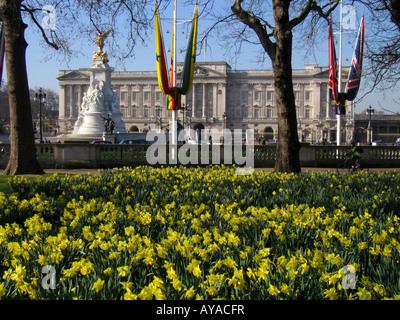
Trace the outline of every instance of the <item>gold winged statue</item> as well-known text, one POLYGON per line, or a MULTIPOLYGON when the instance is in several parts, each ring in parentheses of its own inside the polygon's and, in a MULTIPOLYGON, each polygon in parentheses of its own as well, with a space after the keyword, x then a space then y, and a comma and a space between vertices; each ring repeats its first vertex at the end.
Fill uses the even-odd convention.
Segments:
POLYGON ((105 32, 101 32, 99 29, 97 33, 97 38, 95 41, 98 47, 98 51, 96 52, 95 50, 93 58, 93 63, 96 59, 97 58, 101 58, 105 64, 106 63, 109 61, 107 55, 107 51, 104 51, 103 53, 104 41, 108 35, 111 31, 112 29, 109 30, 105 32))

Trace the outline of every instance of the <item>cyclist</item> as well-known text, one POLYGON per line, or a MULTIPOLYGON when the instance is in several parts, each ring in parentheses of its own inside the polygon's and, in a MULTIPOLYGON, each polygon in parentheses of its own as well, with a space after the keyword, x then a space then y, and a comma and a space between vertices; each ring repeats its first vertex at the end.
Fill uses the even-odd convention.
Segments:
POLYGON ((351 161, 352 165, 351 167, 353 170, 361 167, 358 160, 362 158, 361 153, 363 153, 363 151, 362 147, 358 146, 356 146, 354 142, 351 142, 351 146, 352 148, 351 150, 346 156, 350 158, 351 156, 351 161))

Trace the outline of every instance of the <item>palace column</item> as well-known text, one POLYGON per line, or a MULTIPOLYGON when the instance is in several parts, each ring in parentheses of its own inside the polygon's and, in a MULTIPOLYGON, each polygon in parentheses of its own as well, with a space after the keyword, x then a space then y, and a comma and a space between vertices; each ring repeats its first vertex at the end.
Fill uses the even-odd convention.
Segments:
POLYGON ((266 99, 266 84, 264 83, 262 83, 261 88, 261 102, 260 104, 262 112, 260 114, 260 118, 266 118, 266 104, 267 106, 266 99))
POLYGON ((78 88, 77 110, 77 114, 78 116, 81 111, 80 108, 81 108, 82 100, 82 85, 79 85, 78 88))
POLYGON ((197 113, 196 98, 196 85, 197 84, 193 83, 192 92, 192 117, 197 117, 197 113))
POLYGON ((139 109, 138 116, 142 118, 144 117, 144 112, 143 105, 144 97, 143 84, 139 84, 138 87, 139 88, 138 95, 138 103, 139 109))
POLYGON ((218 90, 217 85, 215 82, 213 85, 213 97, 212 101, 213 107, 213 116, 216 118, 218 118, 218 100, 219 102, 218 95, 218 90))
POLYGON ((65 117, 65 107, 66 109, 65 100, 65 85, 60 85, 59 88, 59 99, 60 103, 59 110, 59 117, 60 119, 64 119, 65 117))
POLYGON ((71 85, 69 87, 69 97, 70 95, 69 104, 69 111, 70 109, 69 116, 70 114, 69 118, 73 118, 74 116, 73 110, 74 108, 74 102, 73 87, 75 86, 71 85))
POLYGON ((203 86, 202 99, 202 117, 205 118, 207 117, 206 112, 206 84, 204 83, 201 85, 203 86))
POLYGON ((220 92, 221 90, 220 98, 218 99, 218 103, 217 107, 219 110, 219 114, 222 118, 222 116, 225 112, 226 117, 228 116, 227 112, 226 99, 226 83, 221 83, 221 87, 220 92))
POLYGON ((125 118, 131 118, 132 114, 132 87, 131 85, 127 85, 127 102, 125 108, 125 118))

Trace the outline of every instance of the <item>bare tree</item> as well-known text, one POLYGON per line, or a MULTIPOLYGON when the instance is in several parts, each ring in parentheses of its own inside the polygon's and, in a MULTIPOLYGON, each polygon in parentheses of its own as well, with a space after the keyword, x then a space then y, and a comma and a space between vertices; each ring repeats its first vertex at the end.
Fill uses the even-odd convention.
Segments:
POLYGON ((36 150, 33 135, 33 128, 30 104, 27 75, 26 70, 26 62, 25 55, 27 44, 24 37, 24 33, 27 26, 22 20, 21 13, 21 1, 2 0, 0 11, 0 17, 4 25, 5 41, 5 50, 7 74, 10 111, 10 134, 11 152, 9 162, 4 173, 9 174, 34 173, 44 173, 38 162, 36 156, 36 150))
MULTIPOLYGON (((133 55, 137 42, 146 39, 146 31, 150 27, 153 14, 152 7, 155 3, 151 0, 130 0, 108 1, 78 0, 57 0, 53 7, 48 6, 48 1, 40 0, 1 0, 0 19, 4 25, 7 78, 10 110, 10 137, 11 153, 9 161, 4 173, 13 175, 31 173, 39 174, 44 173, 36 158, 36 150, 35 146, 25 57, 27 45, 24 34, 28 25, 23 20, 30 19, 43 37, 44 42, 51 47, 59 51, 64 58, 80 50, 73 44, 84 38, 93 41, 96 36, 94 30, 104 30, 112 29, 111 56, 122 60, 133 55), (56 10, 56 16, 52 10, 56 10)), ((168 0, 158 2, 168 3, 168 0)))
MULTIPOLYGON (((296 110, 293 87, 292 74, 293 31, 301 26, 306 19, 312 20, 311 28, 321 19, 327 20, 331 12, 337 7, 339 0, 326 1, 306 0, 274 0, 270 1, 264 0, 232 0, 231 15, 225 15, 225 18, 218 17, 216 24, 222 21, 229 22, 231 27, 233 22, 237 25, 243 26, 228 30, 231 46, 236 48, 234 55, 241 50, 243 43, 259 44, 263 51, 270 59, 274 73, 274 80, 278 113, 278 133, 277 156, 274 170, 284 172, 301 172, 299 156, 300 145, 297 130, 296 110)), ((215 4, 215 0, 205 0, 206 5, 215 4)))

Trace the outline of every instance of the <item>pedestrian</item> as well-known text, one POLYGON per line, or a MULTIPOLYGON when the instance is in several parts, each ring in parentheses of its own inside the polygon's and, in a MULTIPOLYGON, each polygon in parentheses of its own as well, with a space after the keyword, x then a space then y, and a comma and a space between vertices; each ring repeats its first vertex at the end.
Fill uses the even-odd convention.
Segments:
POLYGON ((346 155, 350 157, 351 157, 352 165, 352 167, 353 169, 361 167, 358 160, 362 158, 361 153, 363 153, 363 148, 360 146, 356 146, 354 142, 351 142, 351 147, 352 147, 351 151, 346 155))

